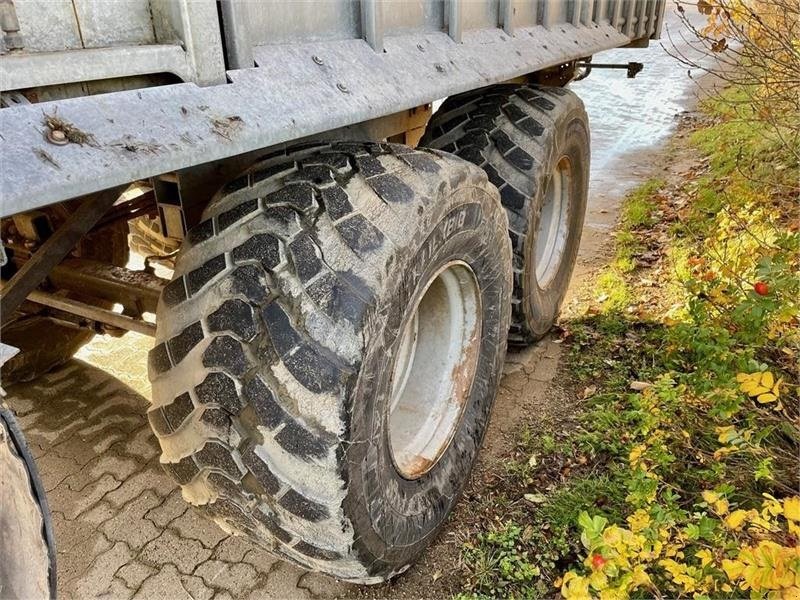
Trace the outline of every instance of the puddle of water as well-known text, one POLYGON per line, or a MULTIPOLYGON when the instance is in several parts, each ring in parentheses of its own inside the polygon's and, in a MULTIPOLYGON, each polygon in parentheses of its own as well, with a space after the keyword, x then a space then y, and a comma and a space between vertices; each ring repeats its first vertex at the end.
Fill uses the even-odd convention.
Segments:
MULTIPOLYGON (((700 70, 689 71, 667 52, 674 44, 679 52, 695 58, 701 57, 680 34, 685 29, 671 3, 667 8, 661 41, 652 41, 648 49, 617 49, 597 54, 593 58, 594 63, 624 63, 635 61, 644 63, 644 70, 633 79, 628 79, 624 70, 594 70, 587 79, 571 84, 570 88, 583 99, 589 116, 592 139, 592 157, 590 195, 622 195, 642 178, 634 166, 637 155, 658 148, 676 128, 678 115, 693 104, 697 79, 703 74, 700 70)), ((703 15, 689 15, 695 25, 703 24, 703 15)))

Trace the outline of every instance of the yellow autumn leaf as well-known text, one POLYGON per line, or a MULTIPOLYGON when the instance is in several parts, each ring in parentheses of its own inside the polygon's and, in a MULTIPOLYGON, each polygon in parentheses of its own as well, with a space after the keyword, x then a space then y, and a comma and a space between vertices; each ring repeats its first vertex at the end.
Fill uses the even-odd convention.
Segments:
POLYGON ((718 439, 719 443, 724 444, 728 443, 737 437, 737 433, 734 426, 725 426, 723 427, 716 427, 715 429, 718 434, 718 439))
POLYGON ((696 552, 695 556, 701 560, 701 566, 704 567, 712 563, 713 561, 713 555, 710 550, 706 549, 702 549, 696 552))
POLYGON ((763 393, 757 396, 756 399, 759 403, 764 404, 776 401, 779 398, 776 394, 769 392, 763 393))
POLYGON ((781 600, 800 600, 800 587, 796 586, 792 586, 783 590, 781 594, 781 600))
POLYGON ((647 446, 642 445, 638 445, 631 449, 629 456, 629 461, 632 465, 636 463, 640 458, 645 451, 647 446))
POLYGON ((642 509, 638 509, 631 515, 627 517, 627 521, 629 524, 632 532, 637 532, 646 528, 650 523, 650 518, 646 511, 642 509))
POLYGON ((714 509, 716 513, 722 516, 728 513, 729 507, 729 502, 725 499, 720 499, 714 503, 714 509))
POLYGON ((761 375, 760 381, 761 385, 767 388, 772 388, 774 384, 774 378, 771 372, 765 370, 761 375))
POLYGON ((717 449, 714 453, 713 456, 716 461, 730 454, 732 454, 738 451, 738 448, 734 446, 728 446, 717 449))
POLYGON ((791 521, 800 522, 800 497, 797 496, 791 497, 783 499, 783 513, 786 518, 791 521))
POLYGON ((724 524, 729 528, 733 530, 739 529, 747 518, 747 511, 737 509, 728 515, 724 520, 724 524))
POLYGON ((772 374, 768 372, 759 372, 751 374, 746 374, 742 373, 738 374, 736 378, 740 385, 740 390, 752 397, 770 392, 774 383, 772 374), (769 385, 765 385, 768 381, 769 385))
POLYGON ((705 502, 710 505, 719 500, 720 498, 719 494, 709 490, 702 491, 702 497, 705 502))
POLYGON ((723 559, 721 565, 727 576, 730 581, 734 581, 741 577, 745 567, 743 563, 737 560, 723 559))
POLYGON ((581 577, 570 571, 564 575, 563 581, 561 587, 561 593, 564 598, 570 600, 586 600, 590 598, 589 591, 589 584, 587 578, 581 577))

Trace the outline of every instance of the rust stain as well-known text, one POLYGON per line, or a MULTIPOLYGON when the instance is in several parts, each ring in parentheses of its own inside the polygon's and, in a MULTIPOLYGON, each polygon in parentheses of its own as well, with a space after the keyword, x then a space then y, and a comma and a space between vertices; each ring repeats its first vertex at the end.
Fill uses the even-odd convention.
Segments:
POLYGON ((454 393, 453 401, 459 406, 463 407, 469 394, 476 370, 477 361, 480 345, 480 340, 477 334, 478 327, 476 325, 476 331, 471 338, 465 349, 461 360, 453 368, 451 375, 453 381, 454 393))
POLYGON ((409 463, 406 472, 413 477, 423 474, 428 471, 435 461, 421 456, 415 456, 409 463))

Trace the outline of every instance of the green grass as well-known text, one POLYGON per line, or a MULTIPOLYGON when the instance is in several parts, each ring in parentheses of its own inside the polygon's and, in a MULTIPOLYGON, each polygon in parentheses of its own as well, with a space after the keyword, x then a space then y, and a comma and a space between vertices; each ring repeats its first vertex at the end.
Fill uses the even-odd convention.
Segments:
MULTIPOLYGON (((794 262, 800 253, 800 235, 788 232, 770 240, 770 249, 751 273, 729 273, 724 281, 718 273, 709 279, 699 278, 694 257, 707 258, 707 243, 721 230, 728 211, 744 211, 757 227, 785 218, 792 201, 780 197, 782 186, 800 179, 800 169, 758 127, 741 119, 743 108, 731 109, 736 91, 704 106, 716 121, 692 134, 691 143, 709 158, 707 172, 684 183, 681 193, 692 202, 668 230, 658 222, 662 213, 658 196, 666 182, 650 179, 629 195, 623 206, 612 263, 599 274, 592 289, 595 311, 565 324, 570 334, 564 372, 571 374, 580 409, 563 431, 545 434, 524 428, 518 436, 518 458, 504 462, 506 475, 518 484, 504 489, 505 508, 496 521, 465 545, 462 557, 466 579, 464 598, 536 598, 553 596, 552 581, 568 569, 579 569, 585 550, 581 547, 578 517, 584 510, 622 525, 634 508, 644 507, 654 515, 692 526, 701 490, 720 489, 739 507, 758 506, 764 493, 785 494, 798 485, 795 460, 800 448, 799 428, 739 392, 736 373, 768 368, 789 381, 788 393, 797 390, 796 372, 789 371, 790 357, 800 354, 800 347, 786 336, 770 340, 765 333, 770 317, 790 309, 800 290, 794 262), (671 236, 658 277, 660 289, 651 299, 662 311, 650 322, 630 311, 648 291, 638 288, 630 274, 638 269, 637 259, 656 231, 671 236), (754 432, 752 449, 718 461, 712 456, 720 446, 716 426, 731 424, 754 432), (628 461, 632 448, 647 444, 647 461, 657 479, 633 475, 628 461), (770 282, 770 297, 756 297, 748 282, 756 278, 770 282), (732 309, 722 312, 712 294, 725 293, 732 299, 732 309), (648 396, 631 389, 632 381, 655 384, 648 396), (665 312, 676 307, 677 322, 665 312), (751 205, 763 207, 762 213, 749 211, 751 205), (650 443, 657 432, 664 443, 650 443), (544 489, 536 488, 543 480, 552 482, 544 489), (534 502, 521 500, 527 492, 534 502)), ((654 576, 665 596, 676 594, 670 578, 660 578, 653 564, 654 576)), ((757 259, 733 245, 729 252, 744 265, 757 259)), ((711 520, 704 515, 699 522, 707 526, 711 520)))

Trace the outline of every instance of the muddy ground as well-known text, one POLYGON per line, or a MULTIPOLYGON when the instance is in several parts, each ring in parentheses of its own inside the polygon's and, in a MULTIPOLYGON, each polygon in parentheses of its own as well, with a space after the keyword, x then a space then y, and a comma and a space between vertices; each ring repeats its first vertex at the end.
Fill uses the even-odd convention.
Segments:
MULTIPOLYGON (((485 515, 492 489, 503 484, 502 461, 513 452, 516 436, 524 424, 541 433, 562 427, 576 400, 570 378, 561 365, 562 347, 557 333, 532 348, 509 355, 488 434, 472 481, 445 529, 420 562, 393 583, 370 588, 340 584, 318 574, 309 574, 275 559, 243 539, 229 537, 183 502, 177 489, 159 468, 157 443, 144 417, 150 391, 146 375, 146 354, 151 340, 132 333, 121 339, 98 338, 80 352, 78 358, 36 382, 10 387, 8 402, 17 413, 39 465, 52 510, 58 547, 58 585, 61 598, 215 598, 446 597, 458 591, 460 579, 457 566, 462 539, 485 515)), ((626 192, 638 183, 671 168, 664 154, 664 142, 675 132, 679 115, 694 104, 693 81, 657 44, 647 50, 617 50, 594 58, 595 62, 644 61, 647 66, 635 81, 626 81, 623 71, 599 71, 572 87, 586 102, 592 124, 593 144, 592 185, 581 250, 566 310, 573 308, 595 272, 606 264, 620 204, 626 192)), ((676 28, 676 19, 669 18, 668 27, 676 28)))

